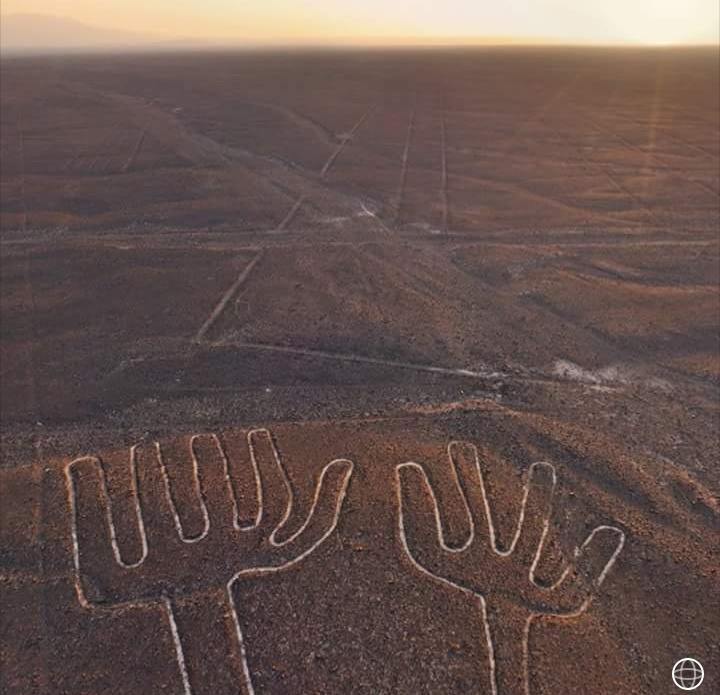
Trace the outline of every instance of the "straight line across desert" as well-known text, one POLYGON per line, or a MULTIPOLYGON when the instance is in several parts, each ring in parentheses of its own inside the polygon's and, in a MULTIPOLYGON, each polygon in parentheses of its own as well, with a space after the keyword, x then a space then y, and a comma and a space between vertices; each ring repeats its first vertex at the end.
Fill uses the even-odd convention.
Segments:
POLYGON ((616 2, 531 3, 519 14, 460 1, 388 3, 380 33, 368 39, 361 3, 330 4, 187 2, 164 27, 155 7, 129 21, 135 1, 105 3, 106 23, 88 3, 63 0, 57 8, 78 20, 5 14, 0 68, 0 397, 2 428, 0 492, 0 692, 9 695, 662 695, 720 693, 720 52, 698 21, 709 4, 641 1, 643 18, 616 2), (546 37, 515 46, 432 38, 436 32, 546 37), (636 28, 659 39, 696 45, 642 46, 627 39, 636 28), (246 47, 227 39, 244 18, 246 47), (557 13, 549 29, 537 8, 557 13))

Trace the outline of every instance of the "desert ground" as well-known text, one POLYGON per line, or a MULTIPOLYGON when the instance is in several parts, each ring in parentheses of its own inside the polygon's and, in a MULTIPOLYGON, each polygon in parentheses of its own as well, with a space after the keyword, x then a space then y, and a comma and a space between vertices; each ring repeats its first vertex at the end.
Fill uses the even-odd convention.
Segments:
POLYGON ((2 479, 0 579, 1 691, 13 695, 288 694, 671 695, 673 663, 692 656, 706 667, 700 694, 720 693, 720 399, 720 65, 716 49, 485 48, 377 51, 319 51, 3 58, 1 68, 1 337, 2 479))

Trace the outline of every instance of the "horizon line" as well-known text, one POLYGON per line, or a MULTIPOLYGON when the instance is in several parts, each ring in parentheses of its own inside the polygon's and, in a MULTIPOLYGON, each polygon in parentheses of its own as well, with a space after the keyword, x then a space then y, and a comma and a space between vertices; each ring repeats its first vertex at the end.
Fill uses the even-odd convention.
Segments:
POLYGON ((386 35, 345 35, 300 37, 294 36, 267 36, 256 38, 245 36, 185 36, 112 27, 88 22, 68 15, 26 12, 3 12, 0 7, 0 18, 34 17, 68 21, 86 28, 119 35, 117 40, 108 37, 97 42, 79 40, 42 45, 27 41, 7 46, 0 42, 0 54, 50 54, 65 53, 150 52, 178 50, 182 48, 200 51, 235 50, 378 48, 392 49, 413 48, 533 47, 662 48, 720 48, 720 39, 675 41, 605 40, 524 35, 386 35))
POLYGON ((281 39, 258 42, 226 41, 210 41, 202 39, 176 39, 138 44, 128 44, 112 43, 92 45, 36 46, 32 45, 8 47, 0 46, 0 56, 14 56, 73 54, 123 54, 189 52, 255 52, 285 50, 399 50, 511 48, 603 49, 650 50, 712 49, 720 50, 720 43, 618 42, 507 39, 497 40, 444 40, 439 37, 430 41, 400 42, 345 41, 341 38, 331 41, 285 41, 281 39))

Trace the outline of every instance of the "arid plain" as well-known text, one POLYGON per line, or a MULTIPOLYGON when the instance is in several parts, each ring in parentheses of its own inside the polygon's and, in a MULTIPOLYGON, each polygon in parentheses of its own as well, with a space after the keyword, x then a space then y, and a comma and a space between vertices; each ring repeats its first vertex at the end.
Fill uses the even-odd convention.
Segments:
POLYGON ((1 690, 14 694, 362 694, 655 695, 677 692, 669 675, 676 660, 691 655, 706 666, 701 694, 720 691, 720 471, 718 464, 720 357, 720 105, 717 49, 485 49, 252 53, 3 59, 1 76, 2 408, 1 690))

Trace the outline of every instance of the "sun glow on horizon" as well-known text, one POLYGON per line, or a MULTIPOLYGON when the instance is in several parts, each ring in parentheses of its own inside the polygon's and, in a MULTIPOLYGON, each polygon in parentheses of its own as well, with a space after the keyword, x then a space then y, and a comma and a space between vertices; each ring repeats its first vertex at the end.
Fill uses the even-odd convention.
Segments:
POLYGON ((268 42, 279 41, 331 43, 348 40, 355 43, 431 43, 441 39, 451 43, 473 42, 490 37, 504 37, 507 42, 533 42, 658 45, 689 44, 718 44, 720 40, 720 3, 716 0, 514 0, 506 3, 484 2, 480 0, 394 0, 303 0, 154 0, 149 3, 145 0, 3 0, 2 14, 43 14, 66 17, 88 24, 109 29, 152 34, 168 38, 268 42))

